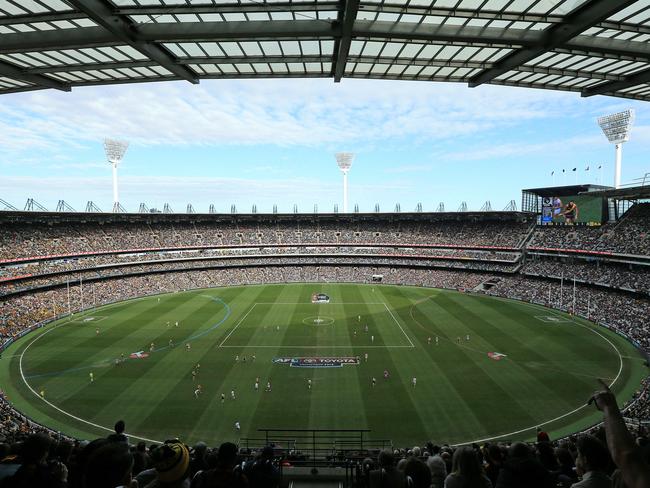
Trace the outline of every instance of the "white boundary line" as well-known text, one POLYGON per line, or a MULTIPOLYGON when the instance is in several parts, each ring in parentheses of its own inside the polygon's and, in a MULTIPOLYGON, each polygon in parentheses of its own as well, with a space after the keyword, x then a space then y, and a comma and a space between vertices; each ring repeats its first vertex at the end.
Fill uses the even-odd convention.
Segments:
POLYGON ((250 309, 242 317, 237 323, 235 326, 223 340, 219 345, 218 348, 224 347, 223 345, 244 320, 251 312, 255 307, 258 303, 254 303, 250 309))
MULTIPOLYGON (((23 356, 31 346, 33 344, 50 332, 64 325, 66 325, 70 322, 64 322, 47 330, 33 339, 25 348, 20 355, 19 360, 19 369, 23 381, 28 388, 36 397, 50 406, 59 412, 78 421, 89 425, 104 431, 113 432, 113 429, 91 422, 76 416, 60 408, 44 398, 41 397, 32 387, 27 381, 23 369, 23 356)), ((160 441, 142 437, 132 434, 128 434, 130 437, 148 442, 160 443, 160 441)))
MULTIPOLYGON (((539 426, 543 426, 561 419, 573 414, 588 406, 587 404, 583 404, 583 405, 569 412, 559 416, 553 419, 538 423, 533 426, 522 429, 512 432, 496 436, 459 443, 453 444, 456 446, 483 442, 519 434, 534 429, 539 426)), ((619 369, 617 374, 613 381, 609 385, 610 389, 614 385, 621 375, 623 367, 623 358, 618 348, 606 337, 598 331, 583 324, 577 323, 575 319, 569 319, 564 323, 572 323, 591 331, 598 335, 610 344, 617 354, 619 358, 619 369)), ((552 310, 548 312, 559 316, 559 313, 552 310)), ((561 318, 567 318, 560 315, 561 318)))
POLYGON ((398 322, 396 318, 392 312, 386 304, 387 303, 383 303, 384 306, 393 319, 409 342, 410 343, 410 347, 413 348, 415 347, 409 336, 406 333, 399 322, 398 322))

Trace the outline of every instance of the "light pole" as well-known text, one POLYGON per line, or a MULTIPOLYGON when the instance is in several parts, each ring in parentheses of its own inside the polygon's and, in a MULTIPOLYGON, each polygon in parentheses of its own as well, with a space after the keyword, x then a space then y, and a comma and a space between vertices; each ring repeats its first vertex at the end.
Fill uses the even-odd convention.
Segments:
POLYGON ((634 121, 635 115, 633 108, 628 110, 610 115, 597 118, 598 124, 610 143, 615 144, 616 157, 615 162, 615 188, 619 188, 621 181, 622 144, 628 141, 632 125, 634 121))
POLYGON ((128 142, 110 139, 104 139, 104 146, 105 152, 109 163, 112 167, 113 183, 113 212, 119 212, 121 207, 119 201, 118 191, 117 170, 118 165, 122 160, 129 144, 128 142))
POLYGON ((343 175, 343 212, 346 213, 348 212, 348 185, 347 176, 352 164, 355 155, 352 153, 342 152, 335 155, 338 167, 342 171, 343 175))

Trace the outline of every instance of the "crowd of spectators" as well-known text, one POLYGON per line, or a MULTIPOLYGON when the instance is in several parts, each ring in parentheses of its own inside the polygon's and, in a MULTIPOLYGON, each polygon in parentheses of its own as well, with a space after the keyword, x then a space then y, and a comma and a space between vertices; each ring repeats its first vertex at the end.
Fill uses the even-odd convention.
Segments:
MULTIPOLYGON (((183 223, 2 226, 0 230, 0 259, 105 251, 194 246, 233 246, 228 248, 129 253, 46 260, 24 267, 6 267, 0 271, 0 278, 65 271, 69 274, 34 277, 0 287, 0 347, 31 327, 66 313, 139 296, 192 289, 264 283, 311 282, 372 282, 381 276, 381 283, 480 291, 489 282, 488 294, 527 301, 576 313, 624 334, 644 349, 650 350, 650 300, 624 290, 650 293, 650 275, 643 267, 596 261, 528 260, 519 274, 511 275, 521 256, 519 251, 532 228, 526 223, 446 222, 326 222, 243 225, 233 222, 227 225, 183 223), (469 246, 503 246, 513 251, 420 248, 415 245, 461 245, 469 246), (57 284, 61 286, 19 294, 6 294, 22 288, 57 284), (201 269, 217 260, 221 268, 201 269), (373 244, 377 247, 356 247, 352 244, 373 244), (588 284, 602 284, 612 289, 592 287, 588 284), (432 268, 433 262, 448 269, 432 268), (564 276, 563 286, 556 278, 564 276), (332 247, 317 244, 342 244, 332 247)), ((17 413, 0 391, 0 488, 19 486, 90 487, 138 486, 142 487, 277 486, 279 463, 288 462, 286 454, 267 448, 258 452, 244 452, 227 443, 210 450, 204 443, 190 448, 176 441, 162 446, 128 445, 122 433, 88 443, 64 438, 17 413)), ((536 445, 495 443, 458 448, 433 444, 390 452, 366 452, 359 464, 358 486, 487 487, 567 487, 578 481, 611 475, 618 480, 626 477, 614 468, 626 466, 629 460, 611 445, 607 400, 597 406, 606 413, 607 440, 601 428, 586 438, 573 437, 552 443, 542 438, 536 445)), ((650 256, 650 205, 637 205, 617 224, 600 228, 539 228, 529 246, 622 252, 650 256)), ((646 380, 624 412, 630 422, 650 418, 650 380, 646 380)), ((642 428, 636 441, 647 463, 650 443, 642 428)))
POLYGON ((47 259, 17 264, 0 265, 0 283, 17 278, 92 269, 123 266, 127 264, 177 260, 191 260, 245 256, 265 256, 342 255, 392 257, 406 256, 433 260, 460 260, 471 264, 474 260, 515 264, 521 257, 521 253, 487 250, 456 249, 450 248, 404 247, 374 246, 370 247, 348 246, 293 246, 289 247, 271 246, 269 247, 239 247, 208 249, 188 249, 172 251, 147 251, 135 253, 106 254, 47 259))
POLYGON ((650 295, 650 266, 614 263, 610 262, 575 260, 571 261, 567 259, 560 261, 549 259, 538 259, 536 260, 528 260, 521 270, 521 274, 557 278, 571 281, 575 278, 579 282, 589 284, 596 284, 624 290, 630 290, 650 295))
MULTIPOLYGON (((421 446, 379 450, 354 448, 327 456, 333 466, 352 468, 351 486, 355 488, 546 488, 621 487, 634 488, 647 486, 650 472, 650 439, 642 429, 633 434, 625 425, 612 394, 606 389, 596 393, 591 400, 604 414, 604 426, 590 432, 553 441, 541 428, 537 428, 537 442, 488 442, 463 446, 440 445, 430 441, 421 446)), ((278 488, 287 484, 281 479, 303 463, 310 465, 309 455, 287 450, 285 446, 272 444, 254 449, 240 448, 229 441, 211 449, 204 441, 190 446, 175 438, 160 444, 130 443, 124 421, 117 421, 112 435, 88 442, 70 439, 19 423, 10 434, 0 439, 0 487, 69 488, 213 488, 220 487, 243 488, 278 488)))
POLYGON ((606 252, 644 256, 650 255, 650 203, 639 203, 630 208, 624 216, 618 222, 606 224, 601 227, 579 226, 548 226, 537 228, 527 248, 532 249, 544 248, 549 249, 564 249, 606 252))
POLYGON ((342 219, 335 222, 315 222, 307 224, 298 221, 279 224, 263 223, 245 226, 234 221, 229 223, 197 224, 190 222, 143 224, 110 223, 98 224, 91 223, 27 225, 3 223, 0 230, 0 261, 21 258, 144 249, 254 245, 359 244, 396 245, 483 246, 494 246, 514 249, 519 247, 531 228, 531 224, 512 221, 473 221, 469 219, 412 223, 383 221, 371 222, 356 222, 350 219, 342 219))

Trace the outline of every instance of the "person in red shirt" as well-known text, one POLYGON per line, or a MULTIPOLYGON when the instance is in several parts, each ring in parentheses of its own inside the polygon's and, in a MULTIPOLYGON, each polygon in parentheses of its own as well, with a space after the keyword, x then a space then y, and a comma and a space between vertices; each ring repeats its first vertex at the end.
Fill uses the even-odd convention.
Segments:
POLYGON ((548 434, 539 427, 537 427, 537 442, 550 442, 550 438, 548 434))

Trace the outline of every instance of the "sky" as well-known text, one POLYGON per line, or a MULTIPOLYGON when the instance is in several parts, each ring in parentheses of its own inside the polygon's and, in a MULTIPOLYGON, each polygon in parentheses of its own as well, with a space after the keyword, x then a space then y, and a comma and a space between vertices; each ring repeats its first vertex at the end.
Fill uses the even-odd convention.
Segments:
POLYGON ((342 211, 342 177, 335 160, 336 152, 356 153, 349 177, 350 211, 356 203, 361 211, 393 210, 398 203, 403 211, 413 211, 420 202, 425 211, 434 211, 442 201, 447 211, 455 211, 464 201, 472 211, 481 208, 487 200, 498 211, 514 199, 519 207, 522 189, 575 183, 614 184, 614 149, 597 126, 596 117, 632 108, 637 112, 630 140, 623 148, 623 184, 650 172, 650 104, 602 96, 582 98, 576 93, 493 86, 469 88, 464 84, 344 79, 340 84, 328 79, 263 80, 203 80, 199 85, 172 82, 76 88, 70 93, 49 90, 0 96, 0 198, 21 209, 30 197, 52 211, 61 199, 77 210, 84 210, 89 199, 105 212, 112 207, 112 174, 102 146, 105 137, 126 140, 130 144, 119 170, 120 203, 129 211, 137 211, 140 202, 159 210, 168 202, 174 212, 184 212, 190 202, 197 213, 214 204, 218 212, 229 212, 233 203, 239 212, 271 212, 275 203, 279 212, 291 212, 296 204, 300 212, 331 212, 336 203, 342 211))

